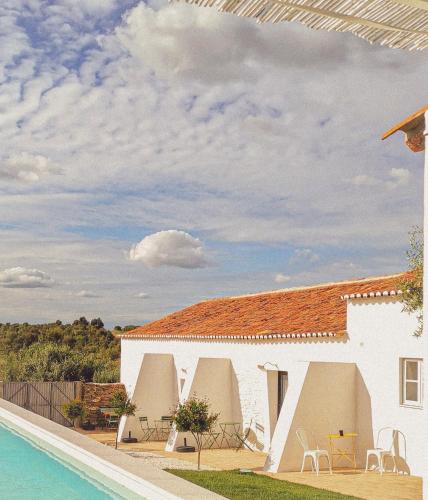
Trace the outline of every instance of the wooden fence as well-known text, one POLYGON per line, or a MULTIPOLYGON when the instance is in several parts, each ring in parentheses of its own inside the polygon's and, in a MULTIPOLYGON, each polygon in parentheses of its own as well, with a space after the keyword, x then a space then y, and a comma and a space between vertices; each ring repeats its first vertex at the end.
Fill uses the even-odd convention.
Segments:
POLYGON ((76 398, 82 399, 83 382, 0 382, 0 397, 17 405, 40 415, 62 425, 71 426, 72 422, 67 419, 63 414, 61 409, 62 405, 76 398))

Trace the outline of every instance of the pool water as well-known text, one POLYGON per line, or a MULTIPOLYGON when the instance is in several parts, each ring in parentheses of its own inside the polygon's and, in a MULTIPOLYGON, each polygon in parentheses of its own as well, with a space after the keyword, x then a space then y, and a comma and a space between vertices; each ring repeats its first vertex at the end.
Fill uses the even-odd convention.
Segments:
POLYGON ((92 479, 55 458, 47 452, 39 448, 0 424, 0 499, 8 499, 31 500, 35 499, 46 500, 92 500, 119 499, 123 498, 92 479))

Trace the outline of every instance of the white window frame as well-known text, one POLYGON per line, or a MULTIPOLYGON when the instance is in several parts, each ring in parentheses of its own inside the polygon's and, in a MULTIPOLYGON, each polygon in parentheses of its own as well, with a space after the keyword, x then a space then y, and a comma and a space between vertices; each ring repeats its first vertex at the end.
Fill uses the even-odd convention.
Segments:
POLYGON ((420 358, 401 358, 400 363, 401 381, 400 386, 400 393, 401 405, 406 407, 421 408, 423 407, 423 360, 420 358), (417 383, 417 401, 411 400, 406 399, 406 383, 409 382, 417 383), (407 378, 407 362, 417 362, 417 380, 407 378))

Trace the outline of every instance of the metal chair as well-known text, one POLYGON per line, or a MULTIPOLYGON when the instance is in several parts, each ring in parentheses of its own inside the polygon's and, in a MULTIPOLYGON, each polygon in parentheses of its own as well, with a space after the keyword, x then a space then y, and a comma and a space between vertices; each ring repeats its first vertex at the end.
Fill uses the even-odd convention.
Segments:
POLYGON ((252 425, 253 419, 251 419, 249 424, 244 434, 237 434, 236 439, 237 437, 238 443, 238 444, 235 451, 238 451, 244 447, 248 448, 251 452, 255 451, 248 445, 247 440, 252 429, 252 425))
POLYGON ((384 465, 384 459, 389 456, 392 460, 394 465, 394 472, 398 472, 396 464, 395 456, 394 443, 397 437, 397 430, 390 427, 384 427, 379 430, 377 435, 376 448, 367 450, 365 473, 368 471, 369 458, 372 456, 376 457, 378 464, 378 469, 381 475, 382 475, 385 470, 384 465))
POLYGON ((168 439, 169 435, 171 431, 173 420, 171 416, 161 416, 161 427, 157 429, 156 433, 157 432, 159 440, 163 440, 168 439))
POLYGON ((142 440, 144 441, 148 441, 155 432, 156 431, 156 427, 150 427, 149 422, 147 416, 140 416, 139 419, 141 430, 143 431, 143 435, 142 440))
POLYGON ((119 416, 115 414, 112 414, 108 416, 107 423, 107 428, 111 429, 115 429, 118 427, 120 418, 119 417, 119 416))
POLYGON ((316 442, 317 449, 312 449, 310 448, 308 439, 306 431, 303 429, 297 429, 296 434, 299 441, 304 450, 302 465, 300 473, 303 473, 305 465, 305 461, 308 456, 311 460, 311 465, 312 471, 316 470, 315 471, 318 476, 319 474, 319 463, 321 456, 327 460, 330 474, 332 474, 332 470, 330 458, 329 454, 327 450, 319 449, 318 445, 316 442))

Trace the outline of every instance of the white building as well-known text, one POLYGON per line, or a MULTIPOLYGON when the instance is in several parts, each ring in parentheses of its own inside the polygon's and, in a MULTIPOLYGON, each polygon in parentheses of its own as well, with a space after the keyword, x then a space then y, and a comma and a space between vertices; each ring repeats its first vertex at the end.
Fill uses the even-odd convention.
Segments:
MULTIPOLYGON (((377 432, 382 427, 389 426, 401 431, 406 439, 406 450, 402 439, 399 444, 399 469, 420 476, 425 467, 420 452, 420 431, 427 423, 423 402, 421 338, 413 336, 417 326, 416 317, 403 312, 397 283, 402 275, 390 276, 268 292, 245 296, 208 300, 184 309, 121 336, 121 380, 142 414, 152 421, 170 413, 179 400, 184 400, 193 394, 209 399, 213 411, 220 412, 220 422, 240 422, 243 431, 251 427, 248 443, 269 453, 264 467, 271 472, 300 469, 302 453, 294 431, 300 427, 312 431, 321 447, 328 447, 327 434, 341 430, 357 433, 357 465, 365 466, 366 449, 373 447, 377 432)), ((141 435, 138 418, 130 417, 122 422, 121 434, 141 435)), ((183 443, 183 436, 172 432, 165 448, 170 450, 183 443)))

